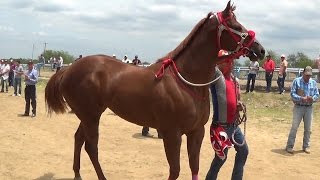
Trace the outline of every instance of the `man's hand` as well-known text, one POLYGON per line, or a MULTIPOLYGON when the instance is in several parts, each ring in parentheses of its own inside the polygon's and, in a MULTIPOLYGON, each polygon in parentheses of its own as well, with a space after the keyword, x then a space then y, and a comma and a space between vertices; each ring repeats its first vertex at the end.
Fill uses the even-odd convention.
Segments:
POLYGON ((244 106, 243 102, 239 101, 238 100, 237 109, 238 111, 242 111, 243 110, 243 106, 244 106))
POLYGON ((305 97, 301 97, 301 101, 304 102, 308 102, 309 101, 307 96, 303 96, 305 97))
POLYGON ((309 103, 313 102, 313 98, 311 96, 307 96, 307 102, 311 102, 309 103))

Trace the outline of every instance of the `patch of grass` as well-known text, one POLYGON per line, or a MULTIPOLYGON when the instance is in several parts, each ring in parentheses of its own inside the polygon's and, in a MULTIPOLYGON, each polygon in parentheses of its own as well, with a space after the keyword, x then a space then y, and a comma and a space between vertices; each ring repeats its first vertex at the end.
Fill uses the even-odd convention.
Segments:
POLYGON ((37 84, 37 88, 44 90, 49 80, 50 79, 45 79, 39 78, 39 80, 37 84))
MULTIPOLYGON (((293 107, 294 105, 291 99, 290 93, 286 93, 282 95, 275 93, 256 92, 254 93, 241 94, 242 101, 246 104, 247 108, 248 123, 256 123, 261 126, 268 127, 272 127, 277 126, 281 127, 286 126, 292 122, 293 107)), ((314 103, 314 116, 313 121, 319 121, 320 113, 315 110, 319 108, 319 103, 314 103)))

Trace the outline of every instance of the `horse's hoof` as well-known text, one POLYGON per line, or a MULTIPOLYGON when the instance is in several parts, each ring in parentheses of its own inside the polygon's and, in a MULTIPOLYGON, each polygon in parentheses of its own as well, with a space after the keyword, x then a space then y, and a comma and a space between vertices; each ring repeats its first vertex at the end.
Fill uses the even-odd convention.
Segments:
POLYGON ((75 177, 74 180, 81 180, 83 179, 79 176, 80 177, 75 177))

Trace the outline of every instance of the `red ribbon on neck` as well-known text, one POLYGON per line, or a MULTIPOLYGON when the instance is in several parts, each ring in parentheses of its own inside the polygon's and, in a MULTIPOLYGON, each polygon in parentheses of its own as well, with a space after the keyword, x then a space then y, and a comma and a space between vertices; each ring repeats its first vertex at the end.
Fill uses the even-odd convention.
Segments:
POLYGON ((162 78, 164 74, 164 70, 172 63, 173 63, 172 59, 171 58, 167 58, 169 59, 163 60, 162 65, 155 75, 156 79, 158 79, 162 78))

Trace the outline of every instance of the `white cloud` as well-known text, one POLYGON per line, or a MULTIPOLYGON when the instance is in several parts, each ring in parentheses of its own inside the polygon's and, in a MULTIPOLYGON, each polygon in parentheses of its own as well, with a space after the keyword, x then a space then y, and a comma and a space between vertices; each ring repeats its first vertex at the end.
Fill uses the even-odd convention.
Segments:
POLYGON ((47 36, 48 34, 48 33, 41 31, 37 32, 33 32, 32 34, 38 36, 47 36))
POLYGON ((1 26, 0 24, 0 32, 10 32, 14 31, 14 28, 9 26, 1 26))
MULTIPOLYGON (((198 21, 203 18, 211 11, 216 12, 224 9, 227 1, 197 0, 164 0, 160 1, 154 0, 137 0, 133 1, 119 0, 102 1, 98 0, 45 0, 0 0, 0 16, 2 20, 0 27, 0 38, 15 44, 14 52, 4 44, 0 45, 0 57, 30 57, 29 46, 39 42, 40 46, 45 42, 49 42, 47 49, 64 50, 74 55, 99 53, 116 54, 120 57, 125 54, 133 57, 136 53, 144 60, 153 61, 169 52, 187 35, 198 21)), ((320 51, 319 46, 320 36, 317 31, 320 27, 320 11, 316 8, 320 7, 320 0, 309 1, 295 0, 267 1, 263 3, 252 0, 237 0, 233 1, 237 7, 235 13, 239 21, 248 29, 252 29, 256 32, 258 40, 269 50, 274 50, 280 54, 301 51, 312 57, 317 56, 320 51)))
POLYGON ((43 28, 49 28, 53 27, 53 24, 49 23, 43 23, 45 24, 40 24, 40 27, 43 28))

